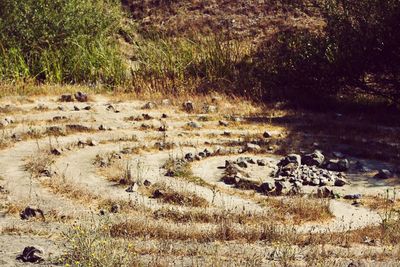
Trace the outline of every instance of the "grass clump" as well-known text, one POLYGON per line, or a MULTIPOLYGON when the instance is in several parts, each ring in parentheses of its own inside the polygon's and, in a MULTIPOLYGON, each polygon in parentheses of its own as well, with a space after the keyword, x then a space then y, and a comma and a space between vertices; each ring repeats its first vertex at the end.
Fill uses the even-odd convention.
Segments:
POLYGON ((111 238, 108 224, 100 221, 101 222, 93 222, 84 226, 78 225, 74 226, 69 232, 65 233, 65 235, 67 242, 67 253, 60 259, 66 266, 110 266, 134 266, 135 259, 135 255, 132 244, 116 239, 111 238))
POLYGON ((5 0, 0 2, 0 80, 13 82, 28 79, 32 79, 49 83, 97 83, 116 84, 121 82, 124 78, 124 65, 117 48, 114 36, 118 31, 122 16, 119 3, 112 0, 57 0, 53 1, 37 0, 18 1, 10 0, 5 0))

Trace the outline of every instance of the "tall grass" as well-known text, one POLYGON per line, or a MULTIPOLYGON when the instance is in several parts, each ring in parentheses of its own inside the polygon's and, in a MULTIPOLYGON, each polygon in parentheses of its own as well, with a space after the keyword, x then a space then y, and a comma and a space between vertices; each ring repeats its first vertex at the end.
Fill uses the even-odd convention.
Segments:
POLYGON ((178 38, 164 38, 144 39, 138 42, 135 48, 135 59, 136 67, 133 71, 133 86, 139 90, 154 91, 160 91, 165 93, 180 94, 184 92, 200 93, 204 93, 211 89, 230 90, 240 79, 242 73, 240 70, 241 66, 239 65, 250 52, 250 45, 236 41, 227 41, 220 37, 212 36, 205 38, 191 39, 182 37, 178 38))
POLYGON ((53 1, 37 0, 16 1, 12 0, 2 0, 0 4, 0 80, 13 82, 30 78, 49 83, 98 83, 117 84, 123 81, 125 74, 125 68, 122 58, 116 45, 115 36, 120 26, 122 15, 119 3, 113 0, 57 0, 53 1))

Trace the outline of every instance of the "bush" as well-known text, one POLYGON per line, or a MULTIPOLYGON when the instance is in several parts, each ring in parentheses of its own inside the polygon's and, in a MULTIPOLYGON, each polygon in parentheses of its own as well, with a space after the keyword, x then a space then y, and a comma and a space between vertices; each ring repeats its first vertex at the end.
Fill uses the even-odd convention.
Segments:
POLYGON ((400 20, 400 1, 396 0, 387 1, 373 0, 350 1, 346 0, 316 0, 313 5, 317 5, 326 24, 323 33, 312 32, 308 30, 293 29, 280 32, 273 38, 261 44, 255 56, 257 75, 263 86, 265 97, 289 98, 298 101, 313 101, 315 96, 320 97, 334 96, 341 90, 350 88, 371 94, 380 96, 398 104, 400 100, 399 84, 400 80, 400 33, 397 28, 400 20))
POLYGON ((27 0, 23 1, 3 0, 0 3, 0 79, 13 81, 26 78, 34 78, 40 81, 72 83, 80 82, 91 83, 98 82, 110 84, 120 83, 125 78, 124 65, 114 41, 122 16, 119 3, 109 0, 27 0))

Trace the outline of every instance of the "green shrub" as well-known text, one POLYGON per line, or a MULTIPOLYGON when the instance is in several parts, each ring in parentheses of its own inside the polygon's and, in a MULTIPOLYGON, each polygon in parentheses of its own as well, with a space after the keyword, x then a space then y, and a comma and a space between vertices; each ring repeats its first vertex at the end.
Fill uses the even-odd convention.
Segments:
POLYGON ((96 82, 114 84, 121 82, 125 78, 124 65, 115 43, 115 36, 118 30, 122 16, 119 3, 111 0, 27 0, 23 1, 3 0, 0 3, 0 79, 13 81, 24 78, 34 78, 40 81, 59 83, 71 83, 79 82, 92 83, 96 82))
POLYGON ((297 29, 286 30, 278 33, 275 37, 263 43, 259 48, 255 56, 255 70, 264 90, 264 96, 290 99, 298 101, 316 102, 314 97, 333 97, 341 90, 350 89, 383 97, 399 104, 400 98, 400 64, 400 33, 397 28, 400 20, 400 1, 396 0, 387 1, 373 0, 350 1, 346 0, 316 0, 314 4, 317 5, 326 24, 324 30, 320 33, 297 29))

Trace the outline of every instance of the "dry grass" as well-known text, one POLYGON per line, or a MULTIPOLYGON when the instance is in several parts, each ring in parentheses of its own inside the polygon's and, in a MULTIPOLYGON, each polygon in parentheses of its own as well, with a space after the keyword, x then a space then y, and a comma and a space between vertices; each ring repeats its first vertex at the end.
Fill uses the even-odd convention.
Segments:
MULTIPOLYGON (((315 199, 311 198, 299 197, 293 196, 295 197, 287 197, 279 199, 277 198, 268 198, 265 203, 266 205, 275 209, 278 214, 287 215, 289 216, 289 220, 292 220, 296 224, 303 222, 309 222, 313 221, 319 222, 323 222, 333 218, 333 216, 329 208, 329 200, 321 199, 315 199)), ((282 219, 284 221, 288 219, 285 215, 282 219)))
POLYGON ((157 199, 161 199, 165 203, 177 205, 196 207, 208 207, 209 203, 206 199, 194 193, 188 191, 182 190, 178 191, 171 187, 166 185, 165 183, 157 183, 150 186, 150 188, 144 190, 149 192, 152 197, 157 199), (160 194, 156 193, 159 192, 160 194))

